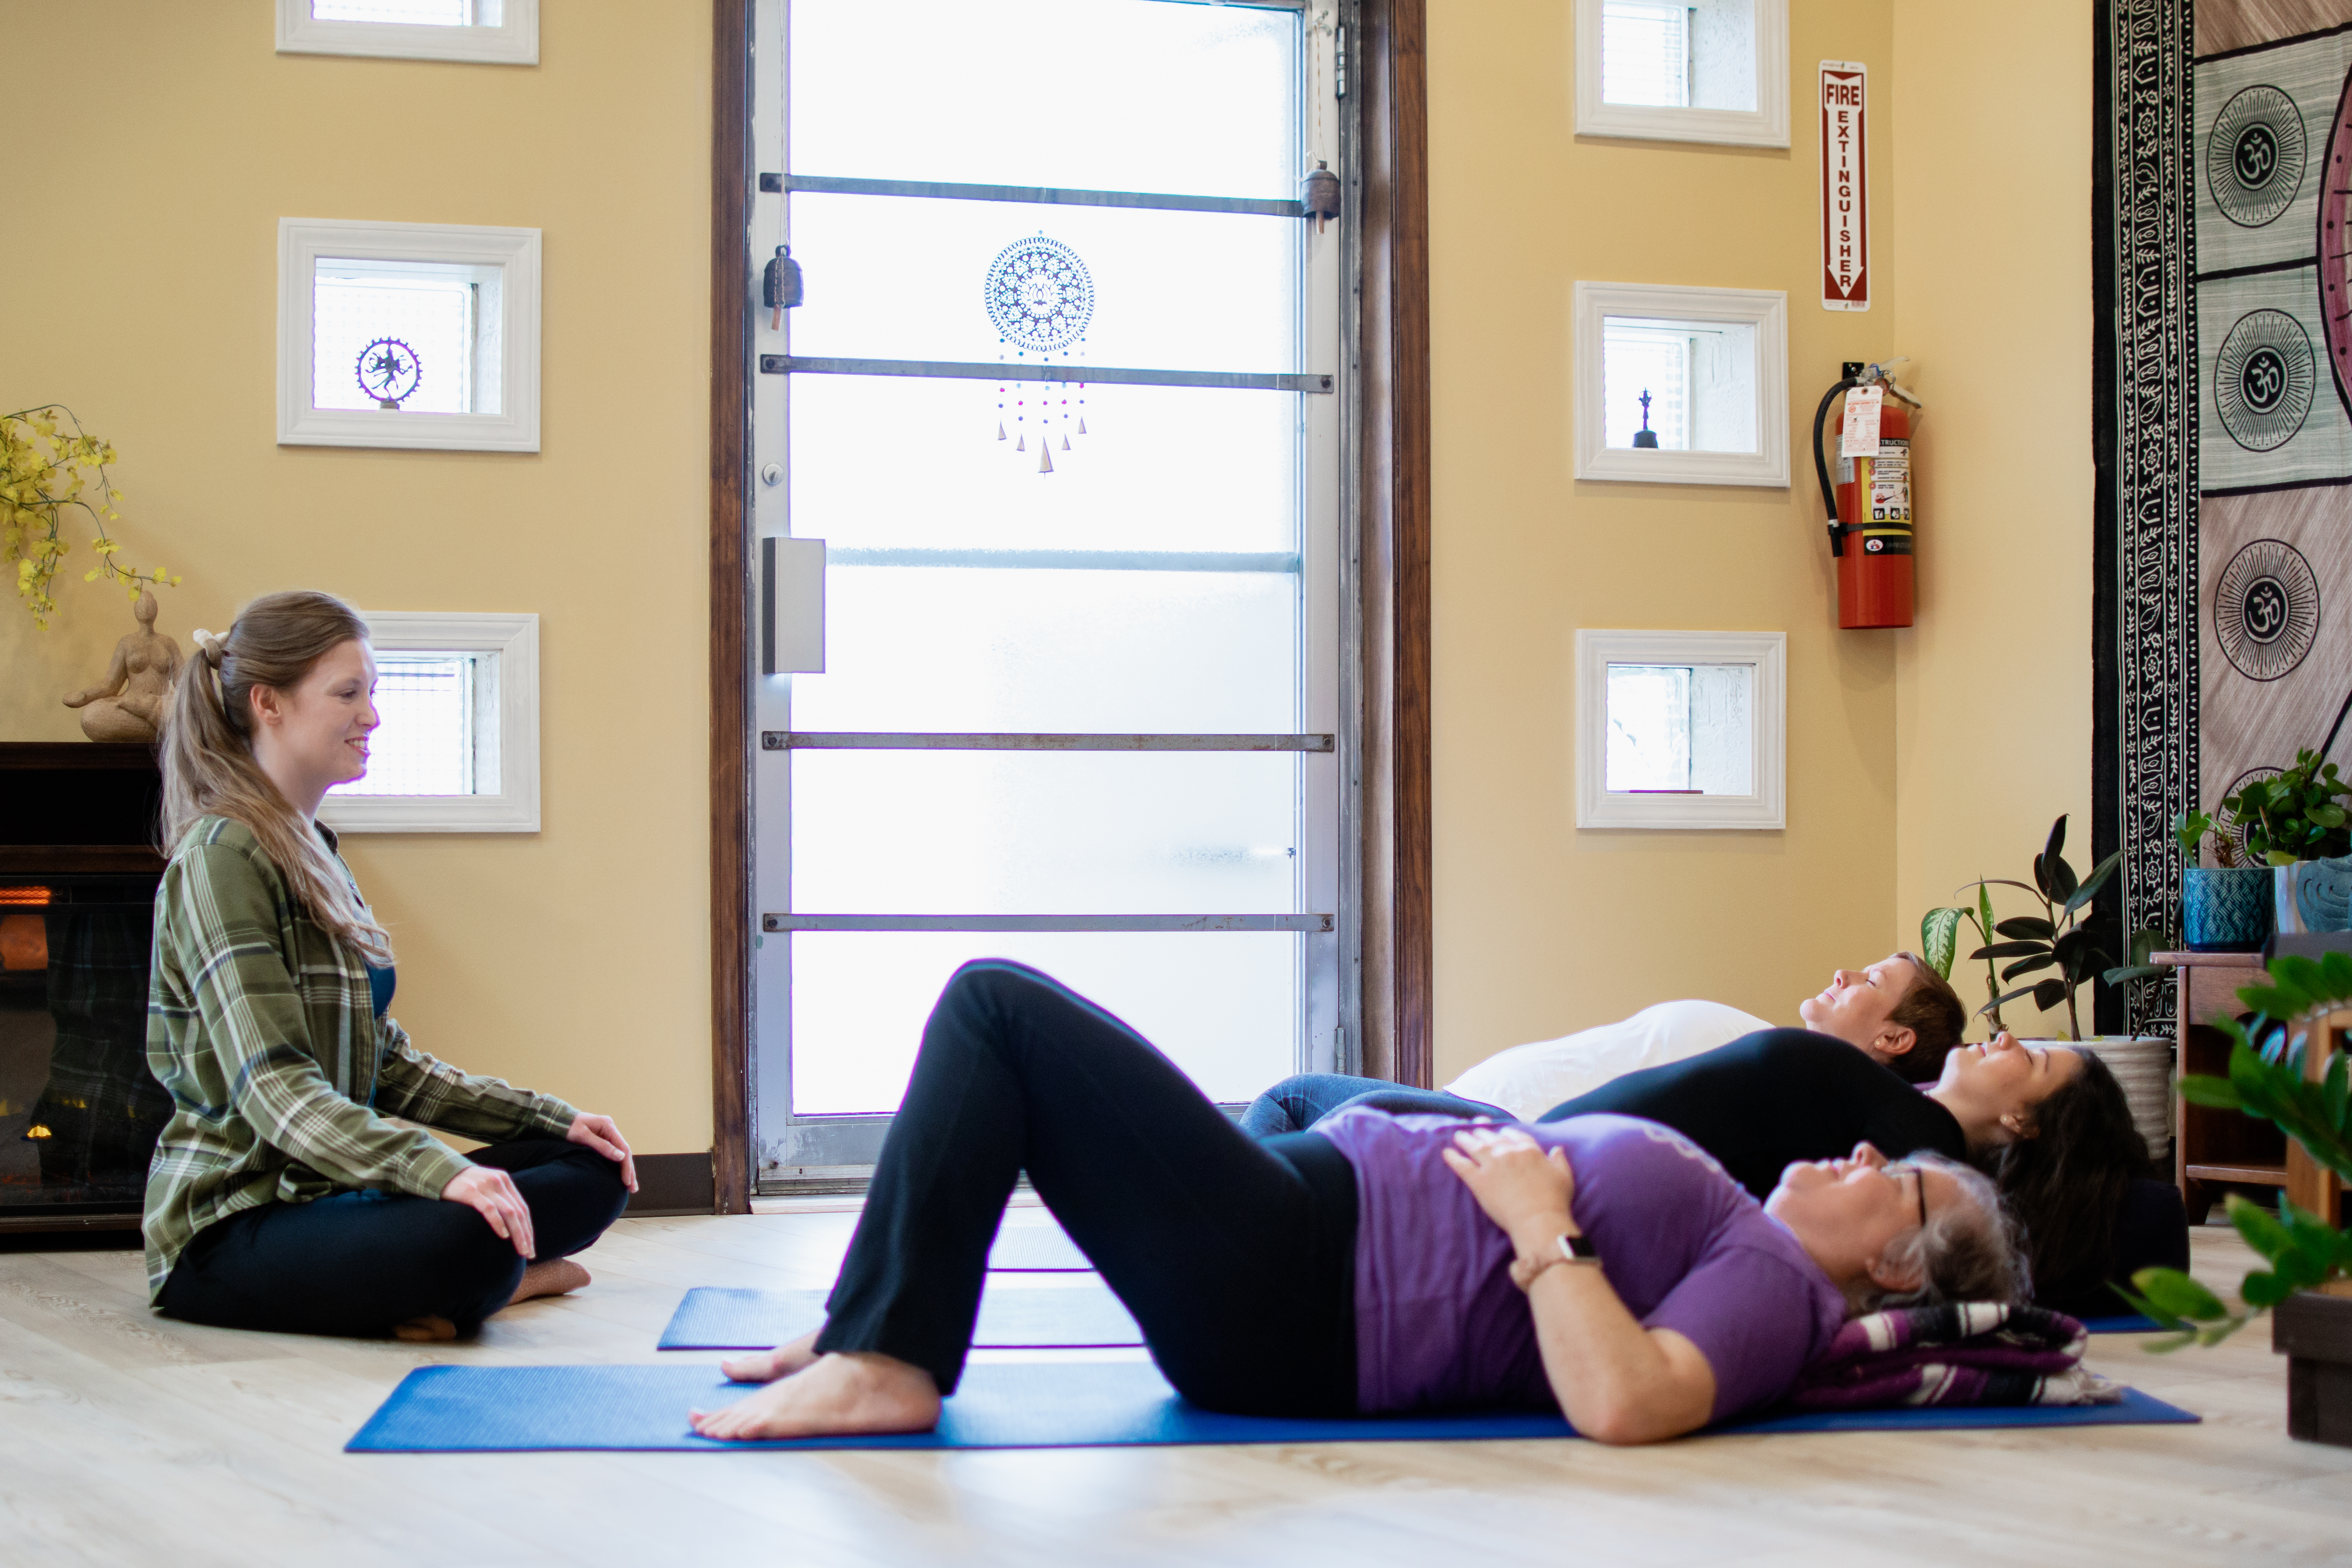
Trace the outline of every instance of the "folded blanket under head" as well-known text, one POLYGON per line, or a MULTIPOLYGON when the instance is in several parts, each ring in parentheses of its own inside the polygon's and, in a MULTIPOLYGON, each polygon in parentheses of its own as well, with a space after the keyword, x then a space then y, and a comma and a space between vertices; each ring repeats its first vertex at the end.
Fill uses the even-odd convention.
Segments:
POLYGON ((2079 1365, 2088 1342, 2083 1325, 2073 1318, 2038 1308, 1978 1302, 1899 1309, 1857 1317, 1842 1325, 1825 1352, 1804 1370, 1788 1402, 1799 1409, 1829 1410, 1908 1405, 2060 1405, 2116 1403, 2122 1397, 2118 1384, 2079 1365))

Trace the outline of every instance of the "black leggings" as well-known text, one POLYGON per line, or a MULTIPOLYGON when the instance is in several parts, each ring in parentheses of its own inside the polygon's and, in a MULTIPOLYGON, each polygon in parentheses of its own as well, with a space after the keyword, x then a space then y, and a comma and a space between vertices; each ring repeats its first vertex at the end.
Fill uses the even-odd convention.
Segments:
POLYGON ((888 1135, 815 1349, 885 1353, 929 1371, 944 1394, 954 1391, 970 1346, 991 1243, 1015 1181, 1024 1169, 1041 1198, 1134 1315, 1160 1369, 1183 1396, 1208 1408, 1247 1414, 1344 1415, 1355 1410, 1353 1284, 1356 1192, 1352 1169, 1328 1140, 1309 1135, 1258 1142, 1238 1130, 1171 1061, 1115 1017, 1036 972, 1003 960, 966 963, 949 983, 929 1019, 908 1088, 888 1135))
MULTIPOLYGON (((526 1262, 469 1205, 399 1194, 358 1190, 304 1203, 272 1202, 224 1218, 200 1231, 175 1261, 161 1295, 163 1310, 185 1321, 241 1329, 377 1337, 405 1321, 430 1316, 446 1317, 468 1335, 514 1295, 526 1262)), ((589 1247, 621 1213, 627 1197, 617 1163, 586 1147, 551 1136, 492 1144, 467 1156, 476 1163, 508 1170, 530 1209, 539 1260, 564 1257, 589 1247)))

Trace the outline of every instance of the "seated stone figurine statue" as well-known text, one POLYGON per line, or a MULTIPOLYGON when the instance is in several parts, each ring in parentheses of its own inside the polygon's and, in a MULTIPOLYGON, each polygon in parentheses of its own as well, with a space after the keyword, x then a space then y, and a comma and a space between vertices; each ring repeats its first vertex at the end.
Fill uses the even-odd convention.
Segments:
POLYGON ((64 705, 80 710, 80 726, 89 741, 104 742, 144 742, 155 740, 168 694, 184 661, 175 640, 154 630, 159 606, 152 594, 142 590, 134 606, 140 629, 119 639, 102 681, 65 697, 64 705))

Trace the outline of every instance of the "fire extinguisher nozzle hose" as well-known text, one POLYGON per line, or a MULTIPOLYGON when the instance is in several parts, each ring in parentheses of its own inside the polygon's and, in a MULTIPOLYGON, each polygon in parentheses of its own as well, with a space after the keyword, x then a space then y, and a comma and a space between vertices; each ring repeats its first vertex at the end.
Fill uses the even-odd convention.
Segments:
POLYGON ((1827 417, 1832 403, 1843 393, 1861 384, 1857 377, 1845 376, 1830 388, 1819 404, 1812 427, 1812 447, 1817 474, 1827 519, 1827 525, 1832 556, 1843 556, 1844 528, 1840 520, 1835 491, 1822 447, 1822 439, 1827 417))

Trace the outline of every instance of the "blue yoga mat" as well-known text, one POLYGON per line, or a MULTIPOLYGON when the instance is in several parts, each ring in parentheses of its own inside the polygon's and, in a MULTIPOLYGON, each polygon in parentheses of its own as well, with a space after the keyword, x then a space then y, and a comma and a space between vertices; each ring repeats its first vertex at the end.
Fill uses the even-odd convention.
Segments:
MULTIPOLYGON (((1178 1399, 1153 1366, 1140 1362, 971 1365, 933 1433, 726 1444, 699 1437, 688 1426, 688 1411, 731 1404, 751 1388, 726 1382, 710 1366, 432 1366, 412 1370, 346 1447, 352 1452, 472 1452, 546 1450, 708 1451, 727 1449, 1000 1448, 1371 1441, 1562 1438, 1576 1436, 1557 1414, 1513 1412, 1326 1420, 1235 1416, 1204 1411, 1178 1399)), ((1751 1434, 2195 1423, 2198 1416, 2134 1390, 2120 1405, 1908 1409, 1777 1415, 1738 1423, 1720 1430, 1751 1434)))
MULTIPOLYGON (((1141 1346, 1144 1336, 1127 1309, 1108 1289, 1097 1281, 1085 1285, 984 1289, 972 1342, 976 1348, 1089 1348, 1141 1346)), ((689 1290, 663 1332, 657 1346, 662 1350, 763 1349, 790 1341, 824 1323, 825 1292, 698 1288, 689 1290)))
POLYGON ((2161 1331, 2159 1325, 2142 1314, 2131 1313, 2084 1319, 2080 1320, 2087 1332, 2094 1334, 2161 1331))

